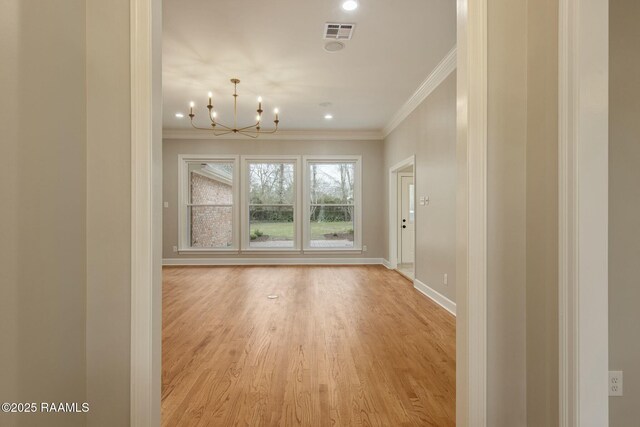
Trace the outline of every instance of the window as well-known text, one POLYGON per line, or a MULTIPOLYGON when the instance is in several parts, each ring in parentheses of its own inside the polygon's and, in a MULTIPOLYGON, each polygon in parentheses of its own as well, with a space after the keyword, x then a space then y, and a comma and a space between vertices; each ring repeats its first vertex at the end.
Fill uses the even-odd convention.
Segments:
POLYGON ((232 250, 237 248, 235 227, 236 201, 237 162, 235 158, 200 158, 192 156, 186 157, 181 157, 180 209, 179 250, 232 250))
POLYGON ((409 187, 409 221, 412 225, 413 224, 415 220, 415 213, 414 184, 410 184, 409 187))
POLYGON ((179 159, 178 250, 182 252, 272 252, 361 251, 361 156, 241 156, 180 155, 179 159))
POLYGON ((348 157, 305 157, 305 184, 308 191, 305 191, 306 216, 305 221, 305 250, 337 250, 352 249, 359 250, 361 246, 360 237, 360 157, 356 156, 348 157))
POLYGON ((245 249, 256 250, 294 250, 299 248, 296 216, 298 211, 296 206, 297 200, 297 157, 279 159, 245 158, 245 174, 246 178, 245 193, 246 206, 245 213, 245 236, 243 240, 245 249))

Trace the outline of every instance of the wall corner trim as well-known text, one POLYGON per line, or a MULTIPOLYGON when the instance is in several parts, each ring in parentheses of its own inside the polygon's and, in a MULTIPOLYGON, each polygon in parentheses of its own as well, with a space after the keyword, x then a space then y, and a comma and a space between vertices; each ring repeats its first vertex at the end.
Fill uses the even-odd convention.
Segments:
POLYGON ((382 259, 382 264, 388 269, 394 269, 390 261, 386 259, 382 259))
POLYGON ((131 119, 131 272, 130 387, 130 425, 140 427, 160 426, 161 410, 160 394, 161 388, 160 345, 160 301, 158 291, 162 286, 154 274, 154 267, 159 261, 154 246, 156 237, 154 233, 154 193, 153 174, 156 167, 153 162, 154 128, 154 78, 154 40, 158 40, 158 29, 160 0, 130 0, 130 41, 131 119))
POLYGON ((452 301, 448 298, 416 278, 414 281, 414 288, 435 302, 446 310, 453 315, 456 316, 456 303, 452 301))
POLYGON ((382 134, 385 138, 410 114, 445 80, 448 75, 456 69, 457 63, 457 49, 455 45, 432 71, 411 96, 396 113, 383 129, 382 134))

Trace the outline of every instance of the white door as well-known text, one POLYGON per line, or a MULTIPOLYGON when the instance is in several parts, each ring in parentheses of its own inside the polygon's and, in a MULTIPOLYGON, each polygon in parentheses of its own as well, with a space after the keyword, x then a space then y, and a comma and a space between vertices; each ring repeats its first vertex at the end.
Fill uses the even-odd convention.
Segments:
POLYGON ((402 264, 414 262, 415 238, 414 239, 415 227, 415 211, 414 188, 414 177, 411 175, 400 175, 400 225, 400 261, 402 264))

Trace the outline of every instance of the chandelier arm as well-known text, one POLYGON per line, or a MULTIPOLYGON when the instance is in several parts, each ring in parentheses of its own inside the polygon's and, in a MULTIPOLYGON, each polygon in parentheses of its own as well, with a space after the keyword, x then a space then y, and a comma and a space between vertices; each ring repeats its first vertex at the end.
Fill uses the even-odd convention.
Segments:
POLYGON ((213 131, 214 136, 222 136, 234 132, 232 131, 234 130, 230 129, 221 133, 216 133, 216 129, 198 127, 191 122, 191 126, 195 129, 209 132, 213 131))
POLYGON ((193 124, 193 122, 191 122, 191 125, 194 129, 206 131, 210 131, 212 129, 206 128, 199 127, 193 124))
POLYGON ((225 131, 221 133, 216 133, 215 131, 213 132, 214 136, 223 136, 229 134, 230 134, 234 131, 225 131))
POLYGON ((278 131, 278 127, 276 126, 273 130, 267 131, 263 131, 261 128, 260 134, 272 134, 277 132, 278 131))
POLYGON ((257 138, 259 134, 258 133, 252 134, 247 132, 241 131, 237 132, 240 133, 242 135, 250 137, 255 139, 256 138, 257 138))
POLYGON ((221 123, 218 122, 214 123, 218 126, 219 126, 225 129, 225 130, 232 131, 230 132, 234 131, 234 129, 227 126, 221 123))
POLYGON ((258 127, 260 122, 255 123, 257 124, 250 125, 236 130, 240 131, 243 131, 247 129, 258 127))

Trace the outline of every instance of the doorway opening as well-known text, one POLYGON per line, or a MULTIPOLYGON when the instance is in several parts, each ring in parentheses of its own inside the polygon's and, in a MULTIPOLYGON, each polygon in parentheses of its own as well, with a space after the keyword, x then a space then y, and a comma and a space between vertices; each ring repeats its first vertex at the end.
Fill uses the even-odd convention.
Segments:
POLYGON ((415 249, 416 227, 415 202, 415 172, 414 168, 415 156, 411 156, 391 167, 389 171, 389 229, 390 257, 391 267, 413 282, 415 276, 415 249))
POLYGON ((414 279, 415 261, 415 190, 413 164, 398 172, 398 195, 397 199, 399 226, 398 235, 398 265, 397 270, 402 274, 412 280, 414 279))
MULTIPOLYGON (((158 0, 132 0, 131 33, 132 55, 131 75, 132 97, 132 122, 136 124, 132 131, 133 158, 132 163, 133 178, 132 233, 132 279, 131 415, 132 425, 156 426, 160 424, 161 356, 161 321, 162 288, 160 271, 162 264, 158 237, 163 233, 158 227, 162 206, 162 179, 158 179, 162 155, 161 134, 161 91, 159 86, 161 70, 161 18, 162 2, 158 0)), ((486 165, 486 0, 482 0, 469 9, 465 0, 458 3, 458 88, 457 95, 458 113, 458 158, 465 160, 459 174, 469 179, 459 180, 457 214, 458 229, 462 231, 456 241, 458 255, 457 266, 461 280, 457 286, 459 296, 469 303, 462 306, 462 315, 456 318, 456 358, 457 374, 456 393, 463 398, 457 400, 457 419, 460 424, 484 425, 486 418, 486 307, 486 165), (471 219, 469 212, 475 212, 471 219)), ((383 260, 385 265, 395 269, 397 265, 397 228, 392 225, 389 229, 389 263, 383 260)), ((397 200, 397 169, 390 173, 389 200, 397 200)), ((389 202, 389 221, 397 222, 397 209, 389 202)), ((415 164, 412 156, 406 164, 415 164)))

